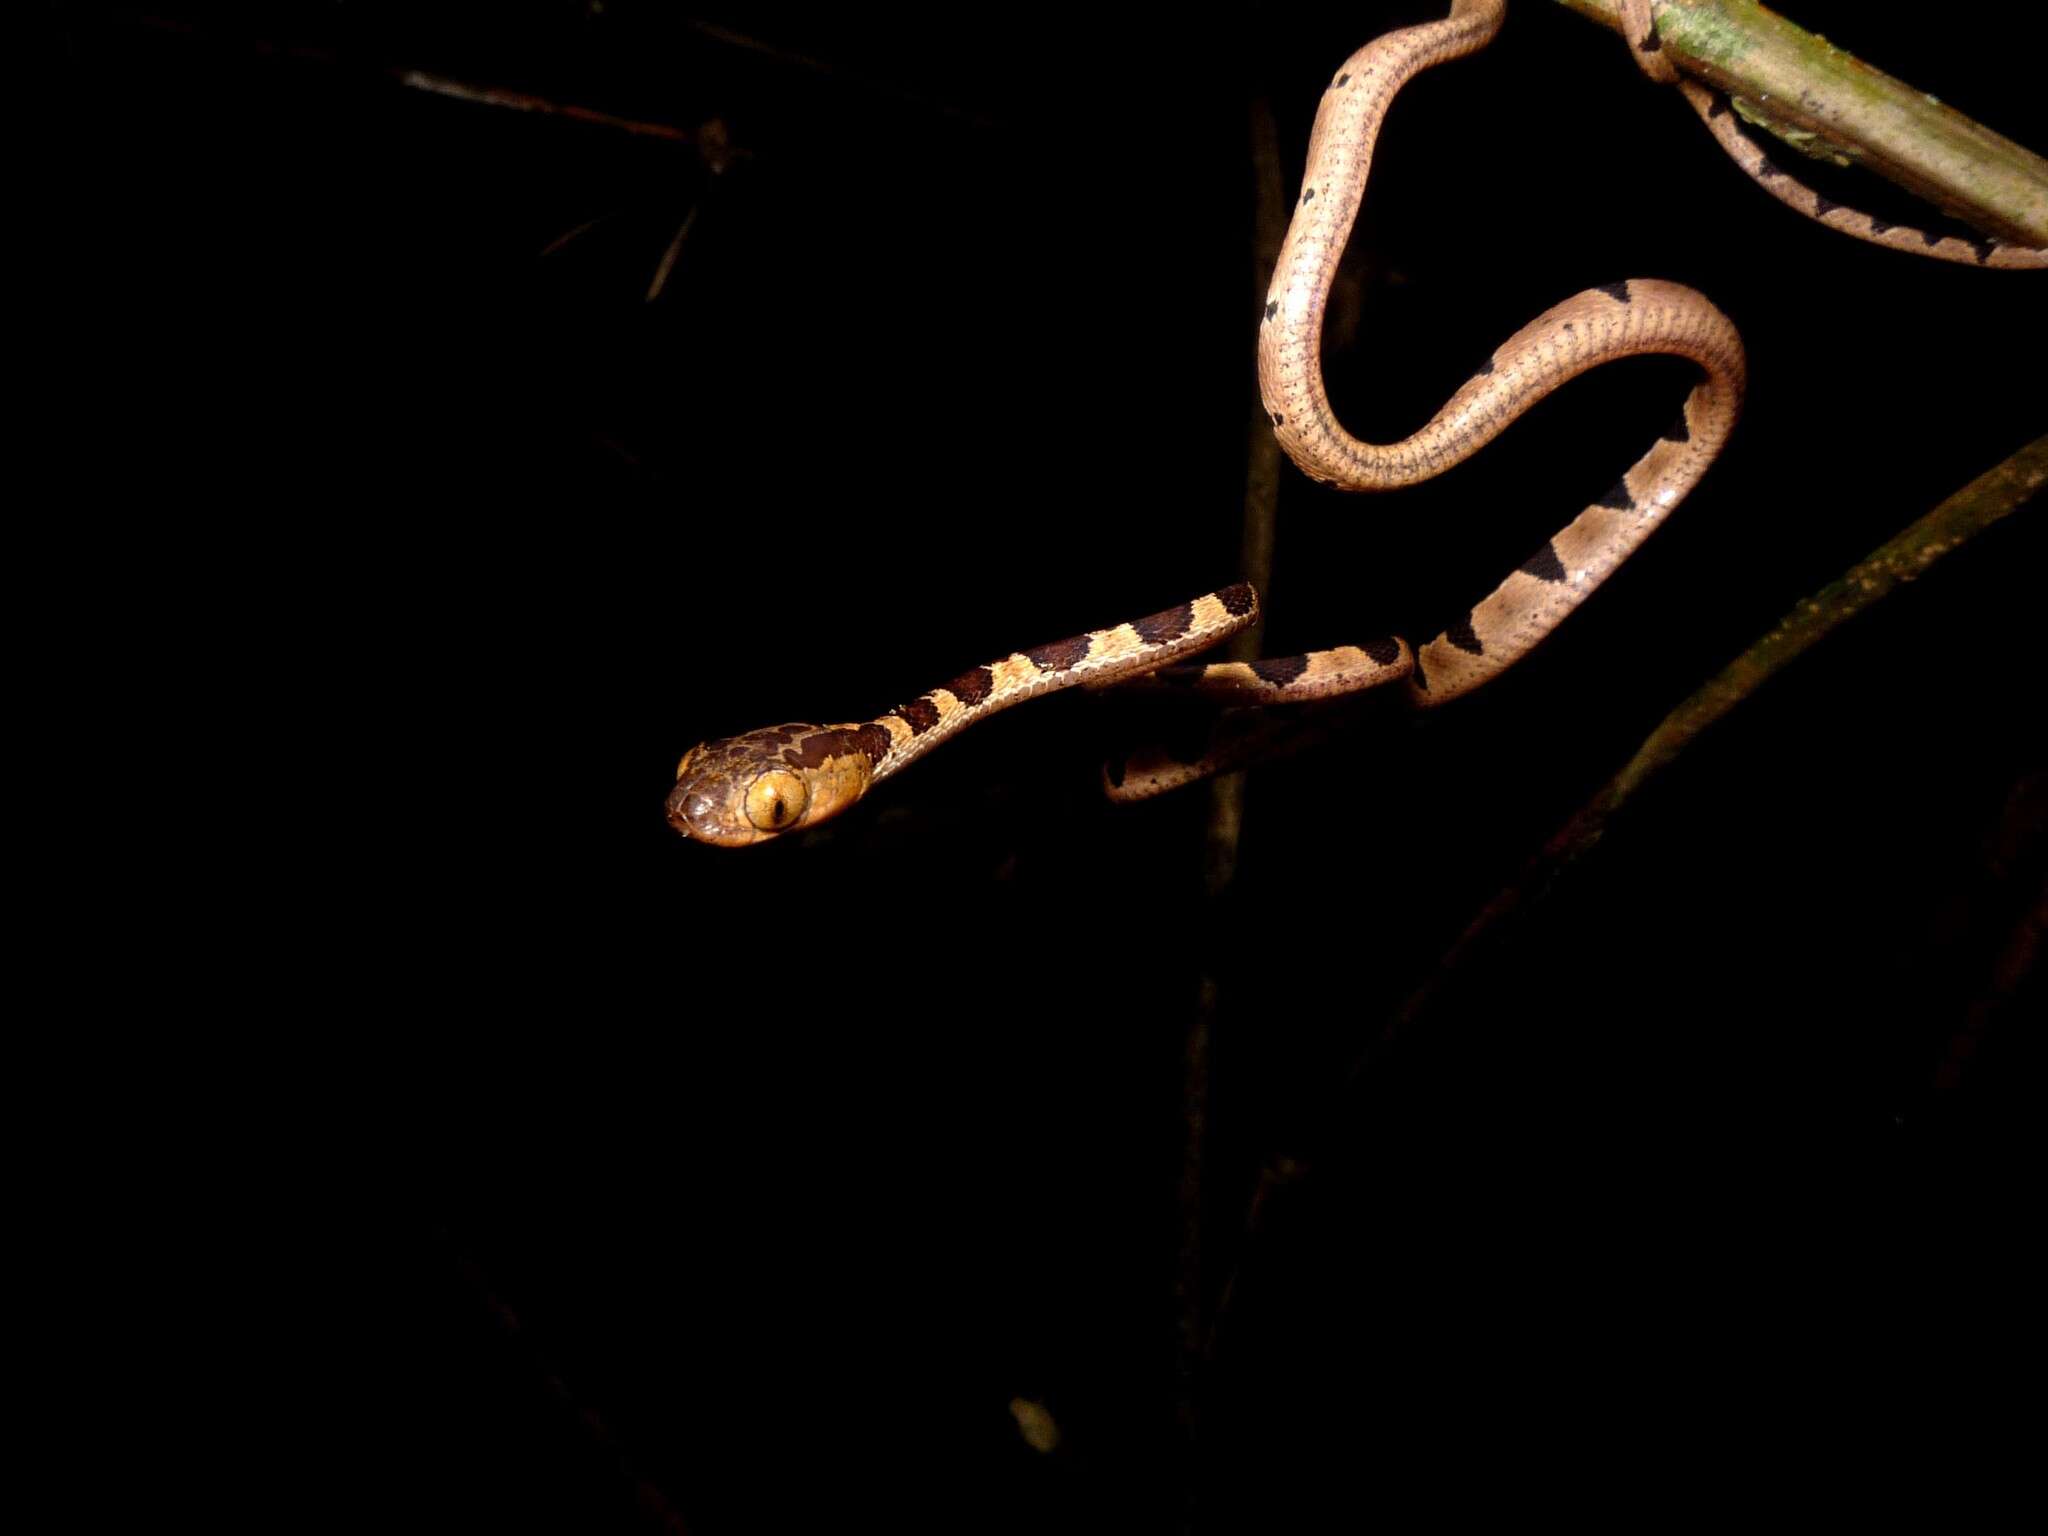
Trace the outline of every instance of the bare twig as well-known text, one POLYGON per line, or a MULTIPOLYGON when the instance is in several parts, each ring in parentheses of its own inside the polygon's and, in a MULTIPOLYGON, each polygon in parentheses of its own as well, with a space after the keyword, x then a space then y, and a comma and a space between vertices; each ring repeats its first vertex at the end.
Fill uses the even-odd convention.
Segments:
POLYGON ((2048 436, 2038 438, 1957 492, 1814 595, 1801 602, 1773 628, 1662 720, 1620 770, 1573 816, 1477 916, 1440 960, 1433 975, 1411 994, 1377 1043, 1381 1046, 1408 1027, 1426 1009, 1442 985, 1503 923, 1600 842, 1611 819, 1649 780, 1671 764, 1690 743, 1817 642, 2037 495, 2048 480, 2048 436))
MULTIPOLYGON (((1275 531, 1281 452, 1262 402, 1254 392, 1248 419, 1247 466, 1240 568, 1242 576, 1270 603, 1275 551, 1275 531)), ((1251 301, 1254 308, 1264 301, 1285 233, 1290 209, 1278 145, 1278 131, 1270 100, 1261 93, 1250 103, 1249 124, 1254 190, 1253 280, 1251 301)), ((1259 655, 1264 621, 1234 637, 1228 653, 1232 660, 1251 661, 1259 655)))
POLYGON ((559 102, 536 95, 495 87, 478 85, 415 69, 393 69, 390 74, 403 87, 467 102, 540 115, 559 116, 640 136, 687 143, 695 142, 697 134, 671 124, 629 118, 570 103, 559 102))
MULTIPOLYGON (((1559 874, 1599 843, 1613 815, 1703 732, 1819 640, 2039 494, 2048 477, 2048 437, 2044 435, 1970 483, 1792 611, 1718 675, 1669 714, 1606 785, 1567 822, 1475 918, 1380 1033, 1354 1060, 1346 1081, 1353 1084, 1427 1011, 1444 987, 1519 912, 1553 886, 1559 874)), ((1275 1193, 1300 1181, 1311 1170, 1308 1159, 1277 1155, 1265 1165, 1246 1212, 1242 1245, 1253 1245, 1267 1222, 1275 1193)), ((1238 1276, 1234 1272, 1220 1297, 1209 1345, 1232 1301, 1238 1276)), ((2028 931, 2015 938, 2012 954, 2031 956, 2028 931)))
MULTIPOLYGON (((1204 1291, 1203 1169, 1209 1107, 1208 1061, 1212 1029, 1220 1007, 1221 989, 1214 972, 1206 969, 1184 1047, 1184 1139, 1180 1194, 1181 1240, 1176 1279, 1179 1324, 1177 1406, 1183 1449, 1192 1457, 1199 1428, 1199 1374, 1208 1336, 1204 1291)), ((1254 391, 1249 413, 1240 559, 1241 574, 1263 594, 1270 596, 1281 451, 1254 391)), ((1253 176, 1254 230, 1250 294, 1255 305, 1268 289, 1287 220, 1288 202, 1279 153, 1277 127, 1268 98, 1258 94, 1249 105, 1249 130, 1253 176)), ((1233 771, 1210 780, 1205 855, 1205 890, 1212 904, 1234 881, 1242 832, 1246 790, 1245 774, 1233 771)), ((1228 655, 1249 662, 1259 654, 1261 625, 1234 636, 1228 655)), ((1192 1529, 1195 1478, 1184 1478, 1183 1526, 1192 1529)))
MULTIPOLYGON (((1804 153, 1858 162, 1966 222, 2005 239, 2032 246, 2048 245, 2048 161, 1749 0, 1664 0, 1655 10, 1663 50, 1683 71, 1733 96, 1744 116, 1804 153)), ((1561 5, 1618 30, 1617 0, 1558 0, 1561 5)))
POLYGON ((676 233, 664 251, 645 295, 645 302, 652 303, 659 298, 666 285, 699 212, 700 205, 693 205, 682 221, 676 233))
MULTIPOLYGON (((471 82, 428 71, 397 66, 378 71, 401 87, 468 103, 539 115, 555 116, 639 136, 683 143, 697 143, 700 133, 670 123, 632 118, 525 92, 471 82)), ((260 57, 281 57, 330 68, 354 68, 353 62, 335 50, 256 37, 231 37, 178 18, 135 12, 124 19, 130 24, 147 31, 179 35, 206 44, 244 49, 260 57)))

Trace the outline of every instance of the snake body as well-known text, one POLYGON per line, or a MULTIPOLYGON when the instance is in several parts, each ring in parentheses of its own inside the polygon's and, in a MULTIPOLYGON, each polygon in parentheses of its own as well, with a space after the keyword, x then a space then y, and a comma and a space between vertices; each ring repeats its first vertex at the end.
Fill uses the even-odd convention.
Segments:
POLYGON ((1239 583, 1141 619, 1016 653, 968 671, 873 720, 837 725, 785 724, 699 745, 683 757, 666 808, 671 827, 692 840, 724 846, 749 846, 801 827, 816 825, 852 805, 871 785, 898 771, 967 726, 1033 696, 1076 686, 1107 686, 1194 654, 1250 626, 1259 617, 1256 593, 1239 583))
MULTIPOLYGON (((1312 479, 1350 491, 1391 490, 1435 476, 1470 456, 1541 399, 1581 372, 1619 358, 1660 353, 1688 358, 1704 372, 1671 426, 1609 491, 1585 508, 1458 622, 1416 650, 1407 677, 1414 702, 1433 707, 1474 689, 1519 659, 1595 589, 1658 525, 1699 479, 1723 446, 1739 412, 1745 379, 1743 347, 1733 324, 1704 296, 1679 284, 1635 278, 1587 290, 1547 310, 1508 338, 1420 431, 1393 445, 1366 444, 1346 431, 1333 414, 1320 370, 1321 332, 1332 279, 1359 209, 1379 130, 1396 93, 1419 71, 1473 52, 1493 39, 1504 17, 1504 0, 1458 0, 1447 18, 1382 35, 1356 52, 1335 72, 1312 127, 1303 187, 1275 269, 1259 331, 1258 364, 1262 398, 1280 444, 1312 479)), ((1290 689, 1262 689, 1228 667, 1207 670, 1194 681, 1208 692, 1229 686, 1247 700, 1280 702, 1290 689)), ((1298 658, 1297 697, 1336 667, 1322 652, 1298 658)))
MULTIPOLYGON (((824 821, 964 727, 1034 695, 1079 685, 1104 686, 1148 674, 1230 704, 1270 704, 1325 699, 1404 679, 1412 702, 1433 707, 1478 687, 1525 655, 1641 544, 1698 481, 1724 445, 1740 410, 1745 380, 1744 350, 1734 326, 1703 294, 1670 282, 1639 277, 1593 287, 1554 306, 1510 336, 1419 432, 1395 444, 1367 444, 1344 430, 1331 408, 1320 370, 1321 329, 1337 264, 1359 209, 1378 132, 1396 92, 1419 71, 1483 48, 1501 28, 1506 0, 1455 0, 1447 17, 1382 35, 1348 58, 1327 89, 1312 129, 1304 182, 1269 290, 1257 344, 1261 393, 1278 442, 1312 479, 1349 491, 1391 490, 1438 475, 1472 455, 1546 395, 1586 370, 1623 357, 1664 354, 1687 358, 1703 371, 1671 425, 1604 495, 1584 508, 1462 618, 1420 648, 1395 636, 1301 655, 1199 667, 1173 665, 1255 622, 1258 600, 1249 585, 1232 586, 1143 619, 1003 657, 870 721, 827 726, 787 724, 699 745, 684 756, 666 806, 669 823, 688 839, 744 847, 824 821)), ((1776 169, 1734 126, 1724 101, 1678 75, 1658 43, 1650 0, 1621 0, 1623 31, 1640 66, 1656 80, 1678 84, 1732 158, 1782 201, 1844 233, 1923 254, 1995 267, 2048 265, 2048 251, 1921 234, 1830 203, 1776 169)), ((1107 783, 1116 798, 1140 798, 1217 770, 1222 761, 1194 763, 1164 757, 1117 766, 1107 783)))

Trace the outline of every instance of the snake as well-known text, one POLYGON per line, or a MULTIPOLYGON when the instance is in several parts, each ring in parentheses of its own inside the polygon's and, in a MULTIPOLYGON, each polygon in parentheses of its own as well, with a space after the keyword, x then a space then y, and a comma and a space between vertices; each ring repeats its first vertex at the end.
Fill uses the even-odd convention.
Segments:
POLYGON ((719 846, 750 846, 838 815, 881 781, 980 719, 1042 694, 1078 686, 1107 687, 1177 661, 1237 634, 1258 620, 1258 600, 1253 587, 1241 582, 1136 620, 1022 651, 972 669, 871 720, 837 725, 784 724, 698 745, 683 757, 666 806, 669 824, 689 839, 719 846))
MULTIPOLYGON (((1630 278, 1598 285, 1555 304, 1506 339, 1424 427, 1396 444, 1368 444, 1345 431, 1332 410, 1320 370, 1321 330, 1337 265, 1358 214, 1380 127, 1398 90, 1420 71, 1482 49, 1501 29, 1507 0, 1454 0, 1446 17, 1384 33, 1347 58, 1327 87, 1311 130, 1304 178, 1261 316, 1256 358, 1262 399, 1277 441, 1310 479, 1350 493, 1399 489, 1439 475, 1472 456, 1544 397, 1587 370, 1622 358, 1661 354, 1689 360, 1701 371, 1672 422, 1608 491, 1582 509, 1464 615, 1422 646, 1393 635, 1288 657, 1188 666, 1184 659, 1253 625, 1259 600, 1249 584, 1226 586, 1159 613, 1011 655, 968 671, 871 720, 829 725, 789 723, 699 744, 683 756, 665 806, 669 824, 690 841, 750 847, 838 816, 877 784, 972 724, 1034 696, 1077 686, 1100 688, 1137 681, 1190 690, 1227 707, 1329 700, 1390 683, 1404 683, 1411 704, 1431 710, 1496 678, 1559 625, 1667 518, 1720 454, 1740 412, 1746 379, 1745 353, 1735 325, 1699 291, 1660 279, 1630 278)), ((1828 202, 1774 167, 1734 125, 1724 100, 1679 76, 1662 49, 1649 0, 1621 0, 1622 33, 1644 73, 1680 87, 1736 162, 1788 206, 1858 238, 1948 260, 2004 267, 2048 264, 2048 251, 1922 234, 1828 202)), ((1113 798, 1139 799, 1219 769, 1160 756, 1114 766, 1104 781, 1113 798)))

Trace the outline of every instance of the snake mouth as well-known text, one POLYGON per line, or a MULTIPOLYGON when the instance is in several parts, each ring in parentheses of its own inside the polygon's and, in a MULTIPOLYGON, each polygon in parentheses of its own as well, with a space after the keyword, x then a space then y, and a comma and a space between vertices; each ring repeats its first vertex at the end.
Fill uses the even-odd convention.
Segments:
POLYGON ((677 784, 667 796, 665 808, 666 818, 673 829, 681 835, 692 840, 711 842, 716 841, 717 805, 715 797, 683 781, 677 784))
POLYGON ((665 808, 666 819, 673 830, 687 838, 693 837, 685 808, 686 792, 680 785, 670 791, 666 799, 665 808))
POLYGON ((729 812, 728 797, 719 792, 720 786, 706 787, 699 781, 689 779, 677 783, 667 796, 665 807, 666 818, 673 829, 688 840, 726 847, 746 846, 761 838, 751 826, 735 825, 729 812))

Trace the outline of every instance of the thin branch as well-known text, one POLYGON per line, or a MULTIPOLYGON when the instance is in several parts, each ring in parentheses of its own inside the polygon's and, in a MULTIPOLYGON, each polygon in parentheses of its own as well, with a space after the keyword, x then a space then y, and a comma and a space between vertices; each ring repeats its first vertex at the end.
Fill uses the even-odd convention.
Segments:
POLYGON ((478 85, 416 69, 398 68, 388 72, 401 87, 472 103, 534 114, 556 116, 622 131, 633 135, 686 143, 697 142, 697 134, 668 123, 628 118, 572 103, 560 102, 529 93, 478 85))
MULTIPOLYGON (((1244 498, 1240 572, 1270 607, 1275 550, 1276 511, 1280 477, 1280 449, 1261 399, 1253 390, 1248 420, 1246 485, 1244 498)), ((1254 220, 1251 306, 1256 310, 1269 290, 1290 214, 1290 201, 1282 168, 1277 125, 1269 96, 1260 93, 1249 103, 1249 130, 1253 185, 1254 220)), ((1258 657, 1263 639, 1263 622, 1235 636, 1228 652, 1230 659, 1250 662, 1258 657)))
MULTIPOLYGON (((1553 886, 1560 873, 1599 843, 1611 819, 1650 779, 1673 762, 1686 746, 1819 640, 2039 494, 2048 479, 2048 437, 2044 435, 1970 483, 1792 611, 1729 666, 1670 713, 1623 766, 1474 919, 1376 1038, 1355 1058, 1345 1081, 1352 1085, 1427 1011, 1444 987, 1511 918, 1553 886)), ((1311 1170, 1312 1159, 1278 1155, 1266 1162, 1247 1209, 1237 1264, 1220 1298, 1208 1343, 1213 1354, 1218 1329, 1232 1304, 1247 1249, 1254 1245, 1269 1219, 1275 1194, 1300 1182, 1311 1170)))
MULTIPOLYGON (((1662 47, 1681 70, 1733 96, 1744 116, 1804 153, 1856 161, 1966 222, 2010 241, 2048 247, 2048 161, 1749 0, 1664 0, 1655 10, 1662 47)), ((1619 30, 1617 0, 1557 0, 1583 16, 1619 30)))
MULTIPOLYGON (((376 71, 403 88, 474 104, 538 115, 559 117, 639 136, 681 143, 699 143, 701 133, 666 122, 632 118, 526 92, 472 82, 419 69, 393 65, 376 71)), ((332 69, 354 70, 355 63, 336 50, 257 37, 240 37, 202 27, 184 19, 137 12, 119 18, 142 30, 186 37, 202 44, 252 52, 259 57, 281 57, 332 69)), ((720 143, 715 152, 742 157, 747 153, 720 143)), ((708 161, 715 151, 709 145, 704 151, 708 161)))
POLYGON ((2048 477, 2048 435, 2034 440, 1957 492, 1794 609, 1736 659, 1664 718, 1623 766, 1546 844, 1478 915, 1440 960, 1434 974, 1410 995, 1367 1058, 1414 1022, 1447 980, 1497 928, 1600 842, 1612 818, 1647 782, 1677 759, 1689 744, 1817 642, 2039 494, 2048 477))
POLYGON ((662 255, 645 296, 645 302, 652 304, 659 298, 665 287, 698 215, 701 203, 691 207, 662 255))
MULTIPOLYGON (((1214 970, 1204 967, 1196 1008, 1184 1042, 1183 1073, 1184 1138, 1179 1198, 1182 1237, 1177 1261, 1178 1345, 1177 1415, 1182 1448, 1188 1459, 1183 1480, 1182 1529, 1193 1529, 1198 1483, 1194 1458, 1199 1434, 1200 1372, 1209 1339, 1204 1274, 1205 1228, 1203 1218, 1204 1160, 1210 1101, 1209 1054, 1214 1023, 1222 1006, 1222 991, 1214 970)), ((1269 98, 1258 93, 1248 106, 1254 218, 1249 298, 1256 307, 1270 285, 1288 215, 1288 197, 1279 152, 1277 127, 1269 98)), ((1278 444, 1254 389, 1249 408, 1246 479, 1241 530, 1240 572, 1263 595, 1270 597, 1280 473, 1278 444)), ((1243 825, 1247 777, 1232 771, 1209 781, 1204 876, 1211 909, 1235 879, 1243 825)), ((1229 656, 1249 662, 1259 654, 1261 625, 1234 636, 1229 656)))

